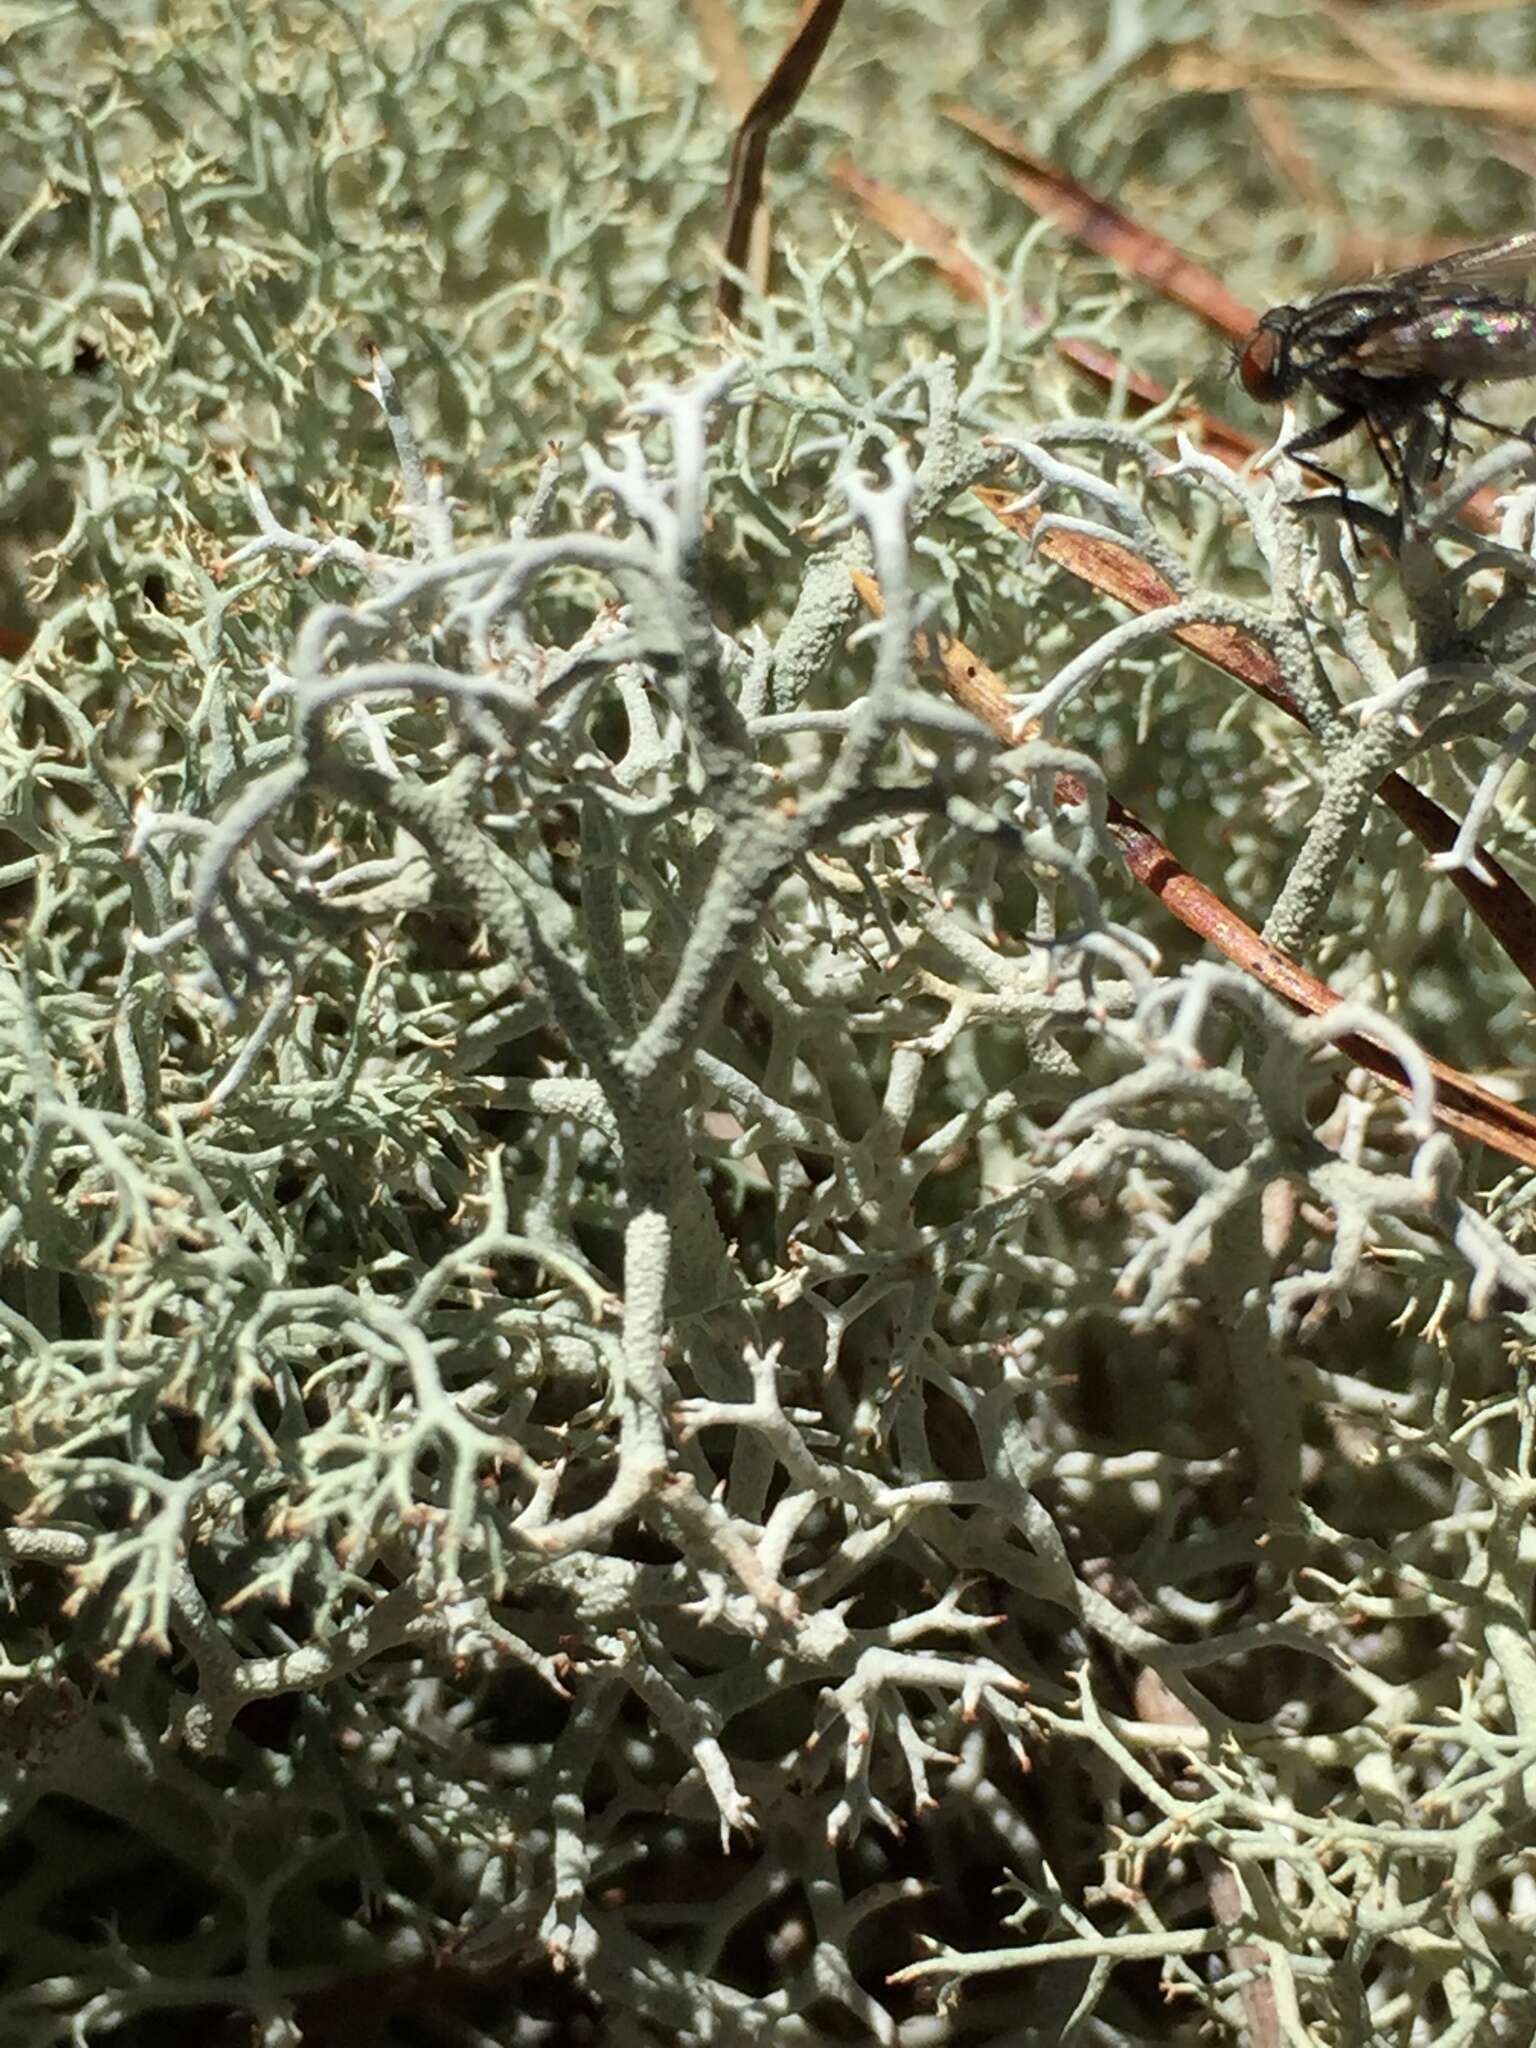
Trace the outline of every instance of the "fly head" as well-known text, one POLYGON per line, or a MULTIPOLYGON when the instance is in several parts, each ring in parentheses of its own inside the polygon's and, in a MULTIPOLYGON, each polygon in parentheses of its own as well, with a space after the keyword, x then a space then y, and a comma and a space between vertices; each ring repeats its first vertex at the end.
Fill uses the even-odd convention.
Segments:
POLYGON ((1235 359, 1237 375, 1248 395, 1260 404, 1278 404, 1294 393, 1303 378, 1291 343, 1292 328, 1301 309, 1283 305, 1270 309, 1238 348, 1235 359))

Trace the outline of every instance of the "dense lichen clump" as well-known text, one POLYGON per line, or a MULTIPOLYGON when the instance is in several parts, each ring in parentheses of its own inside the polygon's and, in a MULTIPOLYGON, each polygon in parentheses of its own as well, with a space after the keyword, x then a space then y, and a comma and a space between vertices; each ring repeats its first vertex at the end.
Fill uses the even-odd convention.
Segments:
MULTIPOLYGON (((4 1387, 0 2042, 281 2043, 1476 2043, 1529 2037, 1536 1696, 1529 1516, 1535 1283, 1519 1115, 1495 1119, 1530 1001, 1517 918, 1490 937, 1478 889, 1529 886, 1529 450, 1495 449, 1473 477, 1505 492, 1500 544, 1459 539, 1443 495, 1394 528, 1378 480, 1346 518, 1295 512, 1296 474, 1239 475, 1158 426, 1102 419, 1055 344, 1093 338, 1170 377, 1217 355, 1189 321, 1027 219, 930 98, 949 90, 1033 120, 1032 138, 1272 303, 1437 145, 1459 232, 1496 229, 1516 183, 1452 116, 1421 105, 1302 104, 1332 214, 1287 191, 1276 105, 1174 90, 1201 34, 1230 70, 1297 32, 1259 9, 922 7, 844 27, 774 160, 774 285, 725 333, 709 312, 733 104, 693 15, 656 5, 85 8, 17 36, 1 89, 6 546, 0 556, 0 1374, 4 1387), (957 308, 929 264, 846 219, 827 168, 840 149, 960 224, 995 289, 957 308), (1165 883, 1194 878, 1347 1000, 1301 1016, 1165 883), (1089 544, 1143 566, 1159 592, 1130 620, 1062 564, 1089 544), (1431 862, 1375 793, 1396 772, 1469 827, 1431 862), (1020 717, 1001 743, 976 692, 993 665, 1020 717), (1234 686, 1238 643, 1269 663, 1263 701, 1234 686)), ((1536 31, 1517 9, 1424 30, 1444 67, 1529 74, 1536 31)), ((754 0, 735 19, 764 75, 789 13, 754 0)))

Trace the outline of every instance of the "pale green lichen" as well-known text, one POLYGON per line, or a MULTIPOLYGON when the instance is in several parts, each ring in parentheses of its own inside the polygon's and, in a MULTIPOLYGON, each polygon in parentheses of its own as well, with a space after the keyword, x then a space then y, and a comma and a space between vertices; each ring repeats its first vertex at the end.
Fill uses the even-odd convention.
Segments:
MULTIPOLYGON (((1414 1032, 1463 1067, 1518 1062, 1525 984, 1368 796, 1381 767, 1405 763, 1523 874, 1524 595, 1468 605, 1455 678, 1439 672, 1449 541, 1354 564, 1275 495, 1073 411, 1051 336, 1091 330, 1168 373, 1209 352, 1187 323, 1036 232, 926 104, 931 88, 1026 106, 1031 138, 1265 292, 1320 279, 1329 233, 1281 204, 1232 102, 1172 96, 1156 65, 1196 33, 1263 51, 1298 34, 1262 9, 925 7, 847 29, 777 157, 782 291, 723 349, 706 303, 728 128, 673 9, 399 5, 51 12, 6 78, 8 513, 40 628, 1 693, 0 1330, 7 1390, 0 2040, 327 2040, 365 1978, 399 2019, 490 2042, 1516 2041, 1529 2035, 1536 1672, 1532 1649, 1529 1177, 1453 1149, 1414 1032), (983 477, 1135 545, 1176 583, 1181 617, 1238 621, 1272 650, 1322 744, 1022 551, 968 495, 983 477), (1104 838, 1105 786, 1145 811, 1188 863, 1349 991, 1346 1010, 1305 1024, 1195 944, 1129 883, 1104 838), (948 212, 1026 300, 955 314, 922 266, 843 233, 820 180, 837 129, 868 166, 948 212), (1053 729, 1005 758, 910 659, 912 628, 936 615, 1006 673, 1053 729), (1415 1087, 1403 1104, 1318 1052, 1361 1024, 1392 1039, 1415 1087), (849 567, 878 575, 889 615, 863 623, 849 567), (1089 801, 1051 802, 1063 766, 1089 801)), ((1372 114, 1320 99, 1302 115, 1349 217, 1367 221, 1433 137, 1470 238, 1500 224, 1516 185, 1447 115, 1372 114)), ((1442 64, 1530 70, 1532 28, 1515 11, 1424 25, 1442 64)), ((785 22, 756 5, 744 24, 763 63, 785 22)))

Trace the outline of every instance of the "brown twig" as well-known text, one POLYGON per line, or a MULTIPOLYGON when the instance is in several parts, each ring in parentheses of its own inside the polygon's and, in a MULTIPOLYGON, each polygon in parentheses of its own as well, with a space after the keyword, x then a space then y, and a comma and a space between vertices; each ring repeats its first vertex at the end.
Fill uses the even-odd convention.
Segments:
MULTIPOLYGON (((1246 2021, 1245 2048, 1284 2048, 1284 2033, 1267 1954, 1260 1946, 1235 1941, 1227 1952, 1228 1972, 1249 1974, 1238 1995, 1246 2021)), ((1139 1720, 1200 1729, 1201 1724, 1191 1707, 1149 1666, 1139 1667, 1134 1680, 1134 1707, 1139 1720)), ((1228 1929, 1242 1925, 1248 1914, 1239 1868, 1229 1861, 1202 1855, 1207 1895, 1214 1924, 1228 1929)), ((1166 1769, 1174 1759, 1167 1757, 1160 1760, 1166 1769)))
MULTIPOLYGON (((1103 389, 1122 387, 1133 413, 1163 404, 1170 395, 1169 388, 1143 373, 1131 370, 1108 350, 1086 340, 1058 338, 1054 345, 1059 354, 1103 389)), ((1178 408, 1177 422, 1233 468, 1239 467, 1260 449, 1258 440, 1190 401, 1178 408)))
MULTIPOLYGON (((839 159, 830 168, 832 177, 856 200, 867 217, 883 230, 927 257, 956 296, 976 304, 984 302, 991 292, 1004 289, 1001 280, 964 251, 955 232, 927 208, 865 174, 847 159, 839 159)), ((1101 345, 1079 338, 1057 338, 1053 344, 1058 354, 1103 389, 1120 386, 1133 413, 1163 404, 1170 395, 1168 387, 1126 365, 1101 345)), ((1258 451, 1258 441, 1191 402, 1179 408, 1178 422, 1222 459, 1236 466, 1258 451)))
MULTIPOLYGON (((1343 0, 1310 0, 1337 32, 1368 60, 1406 79, 1422 73, 1425 67, 1424 56, 1358 7, 1343 4, 1343 0)), ((1488 117, 1479 124, 1494 152, 1529 175, 1536 171, 1536 152, 1524 132, 1504 121, 1488 117)))
POLYGON ((1192 312, 1230 340, 1243 340, 1256 325, 1258 315, 1228 290, 1213 272, 1100 198, 1059 168, 1032 153, 1001 123, 959 102, 948 102, 942 110, 949 119, 979 138, 999 158, 1013 187, 1033 209, 1063 227, 1077 239, 1192 312))
POLYGON ((728 0, 686 0, 697 29, 700 46, 713 73, 720 98, 739 123, 749 111, 756 91, 749 60, 728 0))
POLYGON ((1244 95, 1244 109, 1276 174, 1293 192, 1313 217, 1338 219, 1342 212, 1334 190, 1322 174, 1311 152, 1307 149, 1282 98, 1272 93, 1256 89, 1244 95))
POLYGON ((849 159, 839 158, 830 165, 830 176, 857 201, 864 213, 894 239, 906 243, 928 258, 957 297, 973 303, 985 303, 991 290, 1002 288, 996 277, 964 251, 955 232, 924 206, 861 172, 849 159))
POLYGON ((797 22, 771 73, 742 120, 733 144, 725 220, 724 255, 730 270, 721 277, 715 300, 720 317, 731 322, 739 316, 741 301, 739 273, 744 270, 752 242, 753 224, 761 207, 767 149, 772 132, 794 108, 810 80, 842 12, 844 0, 804 0, 797 22))
MULTIPOLYGON (((1131 873, 1179 921, 1300 1012, 1321 1017, 1346 999, 1272 946, 1191 873, 1134 813, 1108 794, 1107 826, 1131 873)), ((1468 1076, 1433 1058, 1426 1059, 1436 1083, 1435 1119, 1446 1128, 1483 1143, 1520 1163, 1536 1166, 1536 1119, 1491 1094, 1468 1076)), ((952 699, 987 726, 1005 746, 1019 744, 1009 693, 999 676, 965 644, 946 634, 915 636, 919 659, 939 672, 952 699)), ((1339 1037, 1338 1049, 1403 1095, 1410 1092, 1409 1080, 1395 1055, 1358 1033, 1339 1037)), ((861 600, 876 617, 884 614, 880 588, 871 577, 853 570, 851 579, 861 600)), ((1088 794, 1078 777, 1059 772, 1054 785, 1059 803, 1082 803, 1088 794)))
POLYGON ((1167 82, 1174 91, 1224 93, 1267 89, 1343 93, 1394 103, 1436 107, 1529 125, 1536 120, 1536 83, 1507 75, 1465 72, 1426 64, 1390 71, 1375 62, 1333 58, 1228 55, 1190 49, 1173 57, 1166 68, 1167 82))
MULTIPOLYGON (((1143 614, 1178 601, 1172 586, 1128 546, 1088 536, 1050 530, 1034 543, 1042 554, 1132 610, 1143 614)), ((1490 852, 1478 847, 1477 860, 1491 878, 1485 882, 1466 869, 1453 870, 1450 879, 1526 980, 1536 988, 1536 905, 1490 852)), ((1234 627, 1200 624, 1176 630, 1173 637, 1304 726, 1306 721, 1268 649, 1234 627)), ((1432 855, 1448 851, 1457 837, 1456 820, 1399 773, 1386 776, 1377 793, 1432 855)), ((1033 540, 1040 510, 1012 511, 1009 493, 980 486, 975 493, 999 521, 1022 538, 1033 540)))

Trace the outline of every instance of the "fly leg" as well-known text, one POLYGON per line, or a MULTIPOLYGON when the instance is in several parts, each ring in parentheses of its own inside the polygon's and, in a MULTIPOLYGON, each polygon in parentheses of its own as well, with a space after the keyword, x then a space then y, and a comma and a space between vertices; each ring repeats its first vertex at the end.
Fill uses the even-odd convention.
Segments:
POLYGON ((1444 402, 1448 417, 1483 429, 1503 439, 1522 441, 1536 449, 1536 427, 1528 423, 1525 428, 1518 428, 1485 419, 1471 412, 1459 403, 1459 393, 1463 386, 1458 386, 1446 396, 1444 402))
POLYGON ((1447 467, 1454 442, 1454 428, 1457 421, 1468 417, 1460 406, 1460 396, 1466 385, 1462 382, 1454 385, 1444 392, 1440 402, 1442 429, 1438 447, 1428 473, 1431 480, 1438 479, 1447 467))
MULTIPOLYGON (((1330 418, 1292 438, 1281 451, 1301 467, 1335 488, 1339 494, 1338 510, 1351 527, 1362 525, 1374 531, 1381 514, 1364 515, 1371 509, 1356 503, 1344 479, 1311 458, 1308 451, 1342 438, 1364 422, 1388 476, 1396 488, 1401 502, 1404 489, 1400 465, 1380 426, 1364 406, 1348 406, 1330 418)), ((1322 497, 1310 502, 1321 508, 1329 502, 1322 497)))
POLYGON ((1345 436, 1368 417, 1363 407, 1353 407, 1342 410, 1334 416, 1292 438, 1281 451, 1308 471, 1334 486, 1347 498, 1349 489, 1343 479, 1324 466, 1310 459, 1308 451, 1325 446, 1345 436))
POLYGON ((1366 426, 1383 469, 1398 498, 1399 506, 1405 508, 1413 504, 1415 496, 1407 464, 1402 451, 1384 424, 1374 417, 1366 415, 1366 426))

